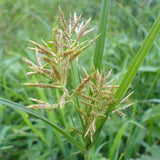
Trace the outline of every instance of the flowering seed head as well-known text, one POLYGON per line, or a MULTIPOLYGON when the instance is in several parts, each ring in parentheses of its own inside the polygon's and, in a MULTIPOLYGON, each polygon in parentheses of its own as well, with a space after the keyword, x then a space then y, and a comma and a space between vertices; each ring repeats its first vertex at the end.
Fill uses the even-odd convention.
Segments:
MULTIPOLYGON (((93 70, 89 75, 83 66, 82 68, 85 78, 81 78, 81 82, 78 87, 75 87, 74 90, 69 92, 68 85, 69 80, 70 69, 73 69, 73 65, 74 61, 78 67, 78 59, 79 55, 91 45, 100 35, 100 34, 92 40, 81 41, 81 38, 87 35, 93 31, 93 28, 86 30, 91 20, 91 18, 88 19, 86 23, 80 20, 82 15, 77 16, 76 13, 70 16, 69 23, 65 18, 61 8, 59 7, 60 18, 59 19, 60 21, 58 26, 53 29, 53 33, 52 40, 48 42, 42 41, 42 45, 37 43, 33 41, 29 41, 35 46, 29 48, 34 51, 37 58, 38 63, 37 65, 33 62, 27 59, 23 59, 27 63, 30 70, 26 75, 42 75, 44 78, 42 83, 38 82, 34 83, 24 83, 23 85, 34 87, 47 88, 56 89, 60 90, 60 95, 57 99, 58 103, 52 104, 35 99, 30 99, 38 104, 31 105, 27 108, 41 109, 43 108, 48 110, 54 109, 60 106, 61 110, 65 106, 67 102, 71 102, 76 108, 79 113, 83 126, 84 126, 82 131, 78 131, 80 130, 75 128, 73 130, 78 133, 82 134, 85 141, 87 140, 92 143, 96 132, 98 129, 97 125, 100 119, 106 118, 106 112, 114 112, 120 115, 123 115, 123 110, 130 105, 125 105, 124 107, 118 108, 115 107, 114 109, 110 111, 110 105, 114 105, 116 103, 115 94, 118 87, 115 82, 111 80, 111 69, 106 76, 104 68, 101 73, 92 66, 93 70), (75 105, 73 99, 76 97, 80 98, 80 105, 78 106, 75 105)), ((130 95, 130 94, 120 102, 122 103, 126 101, 130 95)))

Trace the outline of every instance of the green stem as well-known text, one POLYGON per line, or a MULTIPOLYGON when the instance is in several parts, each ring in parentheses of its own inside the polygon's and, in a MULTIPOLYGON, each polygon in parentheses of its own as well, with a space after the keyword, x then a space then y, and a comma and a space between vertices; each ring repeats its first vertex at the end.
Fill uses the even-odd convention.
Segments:
POLYGON ((106 30, 108 22, 108 18, 110 9, 110 6, 111 0, 101 0, 101 8, 99 21, 98 34, 102 34, 101 35, 96 42, 95 52, 94 57, 94 64, 95 68, 99 70, 100 72, 101 68, 102 60, 104 48, 106 35, 106 30))
POLYGON ((85 151, 84 158, 86 160, 90 160, 90 152, 88 150, 86 153, 85 151))
MULTIPOLYGON (((78 108, 80 108, 79 101, 77 96, 75 96, 76 105, 75 108, 77 112, 81 123, 81 125, 84 132, 85 127, 84 126, 83 120, 82 117, 79 111, 78 111, 78 108), (77 108, 77 107, 79 107, 77 108)), ((71 66, 72 68, 71 68, 72 84, 73 84, 73 88, 76 89, 76 81, 75 80, 77 77, 75 77, 74 66, 73 66, 74 64, 72 64, 72 66, 71 66)), ((77 69, 78 73, 80 72, 77 69)), ((79 78, 79 75, 78 75, 78 78, 79 78)), ((80 82, 80 79, 79 79, 79 82, 80 82)))

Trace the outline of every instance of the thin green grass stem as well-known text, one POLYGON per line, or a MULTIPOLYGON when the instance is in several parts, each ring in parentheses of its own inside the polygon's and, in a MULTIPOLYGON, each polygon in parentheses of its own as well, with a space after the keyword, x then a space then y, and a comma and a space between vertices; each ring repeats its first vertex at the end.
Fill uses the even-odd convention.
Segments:
MULTIPOLYGON (((75 98, 76 105, 74 105, 75 108, 78 114, 81 124, 83 130, 83 132, 85 128, 84 125, 82 117, 78 110, 79 107, 80 109, 80 104, 79 103, 77 95, 75 98)), ((72 83, 74 90, 76 87, 75 74, 74 72, 73 65, 72 66, 71 72, 73 73, 71 73, 72 79, 72 83)), ((78 77, 79 79, 79 76, 78 77)))
POLYGON ((132 62, 130 66, 121 83, 115 95, 116 100, 117 99, 116 103, 118 104, 123 97, 132 81, 138 71, 138 70, 143 62, 147 54, 150 50, 153 44, 156 37, 160 31, 160 16, 159 16, 153 25, 148 35, 144 41, 142 45, 132 62))
POLYGON ((101 2, 101 6, 100 17, 99 21, 98 34, 102 34, 101 35, 96 42, 95 52, 94 57, 94 64, 95 68, 97 68, 100 72, 101 68, 103 55, 104 47, 105 43, 106 31, 108 20, 109 13, 110 9, 110 6, 111 0, 102 0, 101 2))
POLYGON ((84 155, 85 160, 90 160, 90 152, 88 150, 84 155))

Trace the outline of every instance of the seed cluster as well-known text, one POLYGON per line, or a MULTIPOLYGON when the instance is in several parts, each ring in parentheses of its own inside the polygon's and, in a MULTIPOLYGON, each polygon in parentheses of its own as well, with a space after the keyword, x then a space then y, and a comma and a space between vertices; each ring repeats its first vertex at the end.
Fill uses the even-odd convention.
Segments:
POLYGON ((91 138, 91 141, 93 141, 93 136, 96 131, 96 125, 98 120, 103 117, 104 119, 105 115, 105 111, 106 112, 109 105, 115 102, 114 96, 115 94, 115 92, 118 87, 119 86, 114 84, 112 80, 110 80, 111 76, 111 70, 106 77, 105 72, 105 70, 103 70, 101 74, 100 74, 98 70, 95 70, 94 66, 93 68, 93 72, 89 77, 85 69, 83 69, 84 73, 86 77, 85 79, 75 91, 74 93, 73 91, 73 95, 77 94, 78 95, 81 97, 80 101, 83 107, 80 108, 79 111, 81 114, 83 118, 84 125, 85 127, 84 138, 89 137, 91 138), (87 82, 87 87, 84 87, 84 83, 85 85, 87 82))
MULTIPOLYGON (((29 76, 40 74, 44 76, 50 81, 50 84, 40 83, 25 83, 22 85, 33 86, 31 87, 52 88, 56 88, 61 89, 64 93, 62 97, 61 98, 61 106, 62 108, 65 103, 65 99, 67 95, 69 97, 67 88, 66 87, 68 79, 68 72, 69 72, 72 61, 77 59, 80 53, 89 47, 98 37, 98 36, 94 39, 90 41, 86 40, 87 41, 80 42, 80 39, 88 34, 94 30, 92 29, 86 30, 91 19, 90 17, 85 24, 83 21, 81 23, 81 14, 78 18, 75 12, 73 16, 70 15, 69 23, 67 25, 67 23, 62 12, 61 8, 59 8, 60 16, 60 23, 58 27, 53 29, 53 36, 52 40, 47 43, 46 42, 42 40, 43 45, 41 45, 33 41, 29 41, 36 47, 33 47, 28 48, 34 51, 35 51, 37 59, 38 65, 31 61, 26 58, 23 59, 28 65, 31 70, 31 71, 25 74, 29 76)), ((46 108, 46 105, 44 105, 44 102, 40 101, 35 101, 40 104, 40 108, 46 108)), ((37 104, 36 106, 32 105, 32 108, 38 108, 37 104)))
MULTIPOLYGON (((34 45, 34 48, 29 48, 34 51, 37 58, 37 63, 35 63, 26 58, 22 59, 27 63, 30 70, 32 70, 25 74, 28 76, 37 75, 39 74, 45 77, 45 81, 47 79, 49 83, 43 82, 45 83, 24 83, 23 85, 34 87, 57 89, 61 90, 63 94, 55 104, 50 104, 41 100, 31 98, 31 100, 37 103, 32 105, 28 106, 28 108, 37 109, 45 109, 49 110, 54 109, 58 107, 63 108, 69 98, 69 102, 75 105, 73 99, 77 96, 80 103, 79 107, 76 107, 81 119, 81 123, 83 123, 83 129, 72 128, 73 130, 82 135, 84 139, 88 139, 93 143, 93 137, 97 129, 96 126, 98 120, 104 117, 109 105, 113 104, 116 100, 114 97, 116 90, 119 86, 109 79, 111 79, 111 71, 105 76, 105 69, 101 73, 93 67, 93 72, 90 74, 86 73, 88 72, 82 67, 85 77, 81 79, 80 85, 71 92, 69 93, 67 86, 68 80, 68 75, 72 65, 72 61, 76 61, 78 64, 78 58, 79 54, 90 46, 99 36, 90 41, 86 40, 86 41, 81 42, 81 38, 89 34, 93 29, 86 30, 91 19, 90 17, 85 24, 81 19, 81 14, 78 18, 74 12, 74 15, 70 17, 68 24, 65 19, 61 9, 59 7, 60 17, 60 21, 59 26, 53 30, 53 36, 52 41, 46 42, 42 40, 43 46, 33 41, 29 41, 34 45)), ((124 114, 120 111, 125 108, 123 108, 112 111, 121 115, 124 114)), ((124 102, 128 97, 121 101, 124 102)))

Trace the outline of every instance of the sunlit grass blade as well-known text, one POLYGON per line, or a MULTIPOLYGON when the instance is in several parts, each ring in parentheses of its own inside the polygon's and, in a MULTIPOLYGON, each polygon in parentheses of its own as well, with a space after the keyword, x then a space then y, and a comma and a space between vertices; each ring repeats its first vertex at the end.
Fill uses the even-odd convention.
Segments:
MULTIPOLYGON (((66 158, 67 160, 68 154, 67 153, 68 149, 64 143, 63 144, 64 140, 60 137, 62 136, 57 132, 54 132, 54 134, 52 129, 49 125, 47 128, 47 131, 50 136, 50 137, 52 141, 52 135, 54 135, 53 139, 55 139, 57 144, 58 144, 59 147, 61 152, 62 152, 62 153, 65 159, 66 158)), ((49 119, 53 122, 56 122, 56 116, 54 112, 48 112, 47 114, 49 119)))
POLYGON ((108 21, 108 17, 110 9, 110 6, 111 0, 102 0, 101 4, 101 8, 100 17, 99 21, 98 34, 101 34, 97 41, 96 40, 96 45, 94 59, 94 64, 95 68, 99 69, 100 72, 101 68, 103 54, 105 41, 106 34, 106 30, 108 21))
POLYGON ((114 157, 116 150, 120 144, 120 141, 125 130, 126 126, 126 124, 124 124, 121 128, 116 137, 112 146, 110 154, 110 159, 114 159, 114 157))
POLYGON ((111 149, 109 150, 111 150, 110 155, 110 159, 112 159, 110 160, 115 159, 115 155, 116 151, 118 148, 120 144, 120 140, 121 140, 127 126, 127 125, 131 123, 131 124, 135 125, 140 128, 144 130, 146 128, 144 127, 140 124, 135 121, 131 120, 126 123, 124 124, 123 125, 116 136, 113 144, 111 149))
POLYGON ((141 48, 139 50, 137 54, 133 60, 130 66, 121 83, 115 95, 116 100, 117 99, 116 103, 118 104, 124 95, 132 81, 138 71, 138 70, 140 66, 143 62, 144 59, 151 48, 156 37, 160 31, 160 16, 159 16, 156 21, 153 25, 148 35, 144 41, 144 43, 143 43, 141 48))
POLYGON ((85 152, 84 148, 71 136, 64 130, 57 125, 52 122, 46 118, 41 115, 36 113, 36 112, 33 111, 28 109, 21 105, 8 100, 3 98, 0 98, 0 104, 6 105, 15 109, 17 109, 25 112, 35 117, 40 119, 45 122, 51 126, 57 131, 63 135, 65 137, 79 149, 80 151, 85 152))

